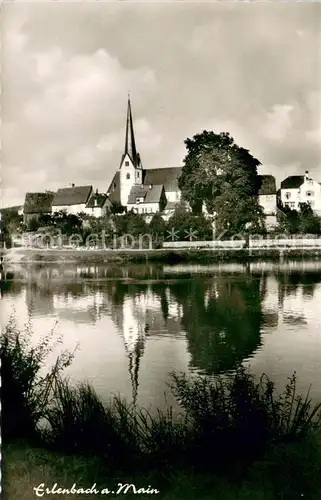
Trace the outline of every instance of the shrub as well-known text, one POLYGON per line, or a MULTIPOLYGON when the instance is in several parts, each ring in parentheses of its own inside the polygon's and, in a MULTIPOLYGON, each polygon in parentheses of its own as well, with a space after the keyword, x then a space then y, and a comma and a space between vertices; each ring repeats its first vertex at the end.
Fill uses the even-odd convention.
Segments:
POLYGON ((194 435, 192 447, 199 458, 198 462, 204 466, 202 458, 211 453, 214 462, 218 461, 223 465, 235 461, 249 462, 263 455, 271 443, 289 442, 305 438, 309 434, 320 427, 321 419, 321 403, 313 406, 308 392, 305 397, 296 393, 296 373, 290 378, 283 393, 277 397, 274 385, 264 374, 257 383, 254 377, 245 367, 239 366, 233 375, 219 376, 212 380, 200 377, 190 380, 184 374, 180 375, 173 374, 171 388, 179 403, 186 413, 188 419, 194 431, 194 435))

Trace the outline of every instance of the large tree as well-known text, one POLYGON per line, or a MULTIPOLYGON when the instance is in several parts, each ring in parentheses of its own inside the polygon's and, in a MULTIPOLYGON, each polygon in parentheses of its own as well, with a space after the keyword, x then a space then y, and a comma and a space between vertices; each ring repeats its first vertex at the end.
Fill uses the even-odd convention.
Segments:
POLYGON ((251 223, 252 227, 261 227, 263 222, 263 212, 258 202, 259 181, 257 171, 260 162, 251 155, 249 151, 237 145, 229 133, 223 133, 217 134, 211 131, 203 131, 203 132, 185 140, 187 151, 179 183, 183 198, 188 201, 194 211, 199 211, 204 204, 209 214, 216 213, 218 222, 222 229, 241 230, 251 223))

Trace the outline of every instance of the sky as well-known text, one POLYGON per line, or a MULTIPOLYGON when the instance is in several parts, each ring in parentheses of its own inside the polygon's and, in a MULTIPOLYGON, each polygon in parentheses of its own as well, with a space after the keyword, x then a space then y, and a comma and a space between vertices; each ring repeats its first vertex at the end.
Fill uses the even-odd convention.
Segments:
POLYGON ((181 165, 186 152, 184 140, 206 129, 219 133, 228 131, 239 145, 248 149, 262 164, 258 173, 272 173, 279 182, 288 175, 301 174, 308 170, 315 179, 321 181, 321 5, 317 3, 226 3, 142 2, 123 1, 119 2, 93 2, 3 3, 2 8, 2 96, 2 207, 22 204, 26 192, 52 190, 72 184, 81 185, 89 184, 105 193, 119 164, 124 145, 127 96, 130 91, 137 145, 145 169, 181 165))

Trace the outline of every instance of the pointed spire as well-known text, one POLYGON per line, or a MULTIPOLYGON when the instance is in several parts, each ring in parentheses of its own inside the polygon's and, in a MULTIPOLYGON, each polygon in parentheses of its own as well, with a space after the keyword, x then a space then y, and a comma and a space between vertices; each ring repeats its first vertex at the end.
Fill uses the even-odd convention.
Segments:
POLYGON ((132 387, 132 401, 134 408, 137 402, 138 392, 139 381, 138 379, 139 375, 140 361, 144 353, 144 339, 139 339, 135 345, 134 350, 128 353, 129 363, 129 371, 132 387))
POLYGON ((125 148, 124 155, 128 154, 132 161, 135 167, 139 162, 139 156, 137 153, 135 141, 132 114, 131 107, 130 94, 128 94, 128 99, 127 114, 126 125, 125 148))

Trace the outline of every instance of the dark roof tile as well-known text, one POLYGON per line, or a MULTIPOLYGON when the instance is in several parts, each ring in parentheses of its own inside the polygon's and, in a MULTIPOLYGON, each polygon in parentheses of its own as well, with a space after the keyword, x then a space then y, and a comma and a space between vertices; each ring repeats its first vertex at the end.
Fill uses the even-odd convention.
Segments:
POLYGON ((102 194, 96 193, 92 195, 86 205, 86 208, 103 207, 107 198, 107 196, 106 194, 102 194))
POLYGON ((121 200, 120 195, 120 173, 121 172, 117 171, 114 176, 109 187, 107 191, 107 194, 109 198, 112 203, 120 203, 121 200))
POLYGON ((182 167, 167 167, 169 168, 145 169, 143 171, 143 184, 150 185, 148 184, 159 185, 163 185, 166 191, 176 191, 178 188, 178 180, 182 172, 182 167))
POLYGON ((144 197, 144 203, 157 203, 160 201, 162 193, 164 189, 164 185, 152 185, 150 188, 150 185, 146 185, 142 186, 132 186, 128 199, 128 204, 136 204, 136 198, 144 197))
POLYGON ((72 186, 74 187, 63 188, 58 190, 54 198, 52 205, 55 206, 66 206, 82 204, 87 203, 88 200, 92 191, 92 186, 72 186))
POLYGON ((281 189, 295 189, 300 188, 300 187, 304 182, 304 176, 302 175, 293 175, 295 176, 290 176, 281 182, 281 189))
POLYGON ((24 207, 24 214, 41 213, 51 213, 52 202, 56 193, 50 192, 46 192, 44 193, 26 193, 24 207))

